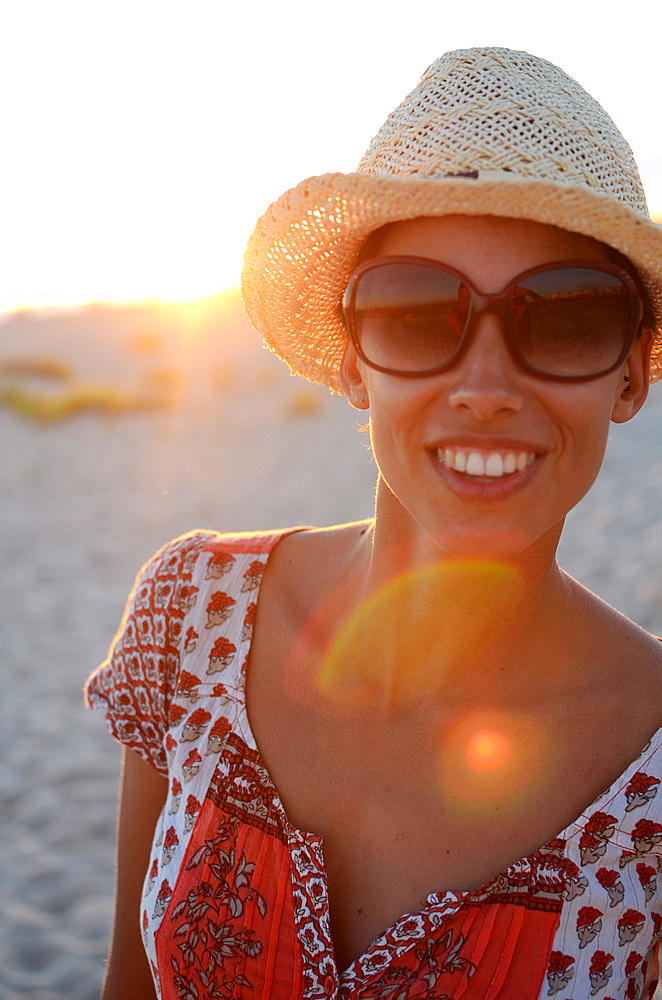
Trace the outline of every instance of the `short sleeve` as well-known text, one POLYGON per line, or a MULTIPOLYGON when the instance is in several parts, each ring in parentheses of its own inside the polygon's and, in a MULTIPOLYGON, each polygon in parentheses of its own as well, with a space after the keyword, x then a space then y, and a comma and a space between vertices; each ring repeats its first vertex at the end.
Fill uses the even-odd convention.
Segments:
POLYGON ((182 621, 195 596, 191 584, 193 570, 200 551, 214 537, 214 532, 194 532, 172 541, 158 552, 140 571, 128 599, 122 621, 107 658, 88 678, 85 689, 86 702, 91 708, 104 708, 109 730, 118 741, 135 750, 160 773, 167 775, 167 762, 164 741, 168 728, 168 714, 179 676, 182 621))

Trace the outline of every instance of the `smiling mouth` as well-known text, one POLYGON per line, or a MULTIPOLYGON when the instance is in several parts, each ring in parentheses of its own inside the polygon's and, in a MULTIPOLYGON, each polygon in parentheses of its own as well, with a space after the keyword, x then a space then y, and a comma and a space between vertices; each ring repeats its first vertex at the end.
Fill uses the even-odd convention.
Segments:
POLYGON ((521 450, 495 449, 481 450, 451 446, 437 449, 438 459, 441 465, 465 476, 484 480, 497 480, 520 472, 535 461, 537 453, 521 450))

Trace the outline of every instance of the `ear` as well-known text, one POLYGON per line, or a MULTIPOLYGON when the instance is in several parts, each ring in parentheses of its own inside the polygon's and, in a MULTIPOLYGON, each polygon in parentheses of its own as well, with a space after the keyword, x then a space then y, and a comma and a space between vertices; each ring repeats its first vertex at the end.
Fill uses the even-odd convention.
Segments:
POLYGON ((352 406, 360 410, 368 409, 370 404, 367 391, 362 377, 360 360, 352 342, 348 340, 339 371, 339 381, 344 394, 352 406))
POLYGON ((624 423, 631 419, 641 408, 647 397, 649 385, 649 368, 651 351, 654 340, 654 335, 652 331, 644 329, 640 337, 633 348, 621 372, 622 384, 614 405, 611 419, 616 423, 624 423))

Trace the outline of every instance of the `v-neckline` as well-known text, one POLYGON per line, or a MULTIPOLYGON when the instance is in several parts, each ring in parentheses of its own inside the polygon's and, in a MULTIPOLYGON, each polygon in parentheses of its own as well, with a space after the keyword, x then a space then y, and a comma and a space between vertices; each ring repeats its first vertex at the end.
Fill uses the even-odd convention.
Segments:
MULTIPOLYGON (((444 912, 456 912, 466 901, 484 895, 490 886, 513 871, 531 871, 536 857, 548 850, 555 841, 566 841, 580 833, 597 804, 609 801, 630 781, 648 750, 654 753, 662 740, 662 726, 660 726, 624 770, 569 823, 554 836, 532 852, 518 859, 477 887, 469 890, 443 889, 430 892, 419 909, 405 912, 375 937, 365 950, 353 959, 344 970, 338 969, 334 951, 333 958, 339 984, 352 979, 369 956, 385 946, 385 940, 407 921, 422 916, 434 908, 444 912)), ((241 643, 242 661, 247 665, 239 677, 238 692, 241 696, 240 714, 237 720, 246 743, 255 753, 268 781, 273 798, 273 806, 277 811, 289 842, 302 842, 314 848, 316 855, 321 859, 318 877, 323 881, 327 921, 330 913, 329 887, 324 855, 324 839, 320 834, 296 827, 290 820, 270 771, 264 760, 248 716, 246 697, 246 686, 253 636, 249 634, 241 643)), ((271 534, 264 542, 269 545, 259 555, 264 558, 264 568, 255 597, 258 608, 264 574, 273 551, 283 538, 307 528, 298 527, 271 534)), ((333 950, 333 943, 329 934, 330 943, 333 950)))

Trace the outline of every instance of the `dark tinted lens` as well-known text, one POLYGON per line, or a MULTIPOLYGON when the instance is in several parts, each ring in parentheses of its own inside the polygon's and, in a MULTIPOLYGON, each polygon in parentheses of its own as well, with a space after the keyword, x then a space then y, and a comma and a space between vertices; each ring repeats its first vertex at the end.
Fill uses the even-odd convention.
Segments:
POLYGON ((523 358, 530 367, 542 373, 570 377, 587 376, 605 371, 619 359, 629 332, 630 306, 630 293, 618 276, 593 268, 572 267, 543 271, 523 279, 511 293, 512 316, 523 358))
POLYGON ((356 334, 366 359, 380 367, 398 372, 422 372, 441 367, 450 362, 457 350, 465 324, 469 297, 459 278, 439 268, 418 263, 394 262, 367 270, 360 277, 354 300, 354 321, 356 334))

